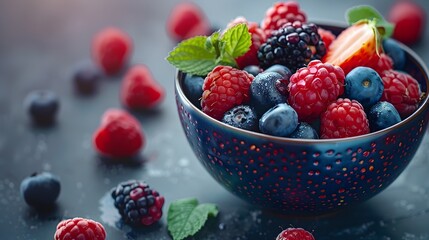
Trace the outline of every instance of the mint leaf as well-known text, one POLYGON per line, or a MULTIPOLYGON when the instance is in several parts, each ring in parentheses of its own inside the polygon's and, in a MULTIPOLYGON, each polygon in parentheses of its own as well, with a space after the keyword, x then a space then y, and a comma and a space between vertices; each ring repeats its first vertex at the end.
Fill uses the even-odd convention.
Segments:
POLYGON ((376 24, 375 24, 380 33, 384 38, 388 38, 389 37, 393 34, 394 27, 395 26, 384 19, 384 18, 377 10, 370 6, 366 5, 361 5, 363 6, 357 6, 349 9, 346 13, 346 19, 350 26, 351 25, 352 25, 363 20, 371 21, 375 21, 376 24))
POLYGON ((178 44, 169 54, 167 60, 173 65, 184 72, 189 73, 195 75, 203 76, 212 70, 216 63, 216 53, 214 49, 210 49, 205 46, 207 38, 206 36, 198 36, 193 38, 185 40, 178 44))
POLYGON ((209 216, 217 216, 218 212, 217 207, 213 204, 205 203, 207 204, 199 204, 197 199, 193 198, 189 198, 187 199, 182 199, 171 203, 169 207, 167 217, 167 221, 168 229, 174 240, 181 240, 189 236, 193 235, 199 231, 205 223, 209 216))
POLYGON ((224 47, 226 54, 232 57, 232 58, 236 58, 245 54, 249 49, 252 43, 251 38, 251 34, 249 33, 247 25, 245 23, 241 23, 234 26, 227 30, 222 37, 222 41, 226 43, 224 47))

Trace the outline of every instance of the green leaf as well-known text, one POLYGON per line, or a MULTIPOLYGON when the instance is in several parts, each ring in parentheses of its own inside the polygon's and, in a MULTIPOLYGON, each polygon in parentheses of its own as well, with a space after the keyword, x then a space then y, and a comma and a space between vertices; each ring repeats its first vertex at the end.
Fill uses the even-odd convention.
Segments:
POLYGON ((363 21, 374 21, 377 28, 379 32, 383 38, 387 38, 391 36, 393 33, 394 27, 395 26, 384 19, 384 18, 377 10, 370 6, 366 5, 361 5, 363 6, 357 6, 349 9, 346 13, 346 19, 350 26, 351 25, 363 21))
POLYGON ((216 58, 217 58, 215 50, 212 48, 207 48, 205 45, 207 40, 207 36, 198 36, 193 38, 185 40, 178 44, 169 54, 167 60, 173 65, 184 72, 189 73, 195 75, 204 76, 213 69, 216 65, 216 58))
POLYGON ((226 31, 222 37, 222 40, 225 44, 225 52, 230 56, 233 58, 236 58, 245 54, 249 49, 252 43, 251 38, 251 34, 249 33, 247 25, 245 23, 241 23, 234 26, 230 28, 226 31))
POLYGON ((199 231, 205 223, 209 216, 217 217, 218 211, 216 205, 207 203, 205 204, 199 204, 197 199, 193 198, 186 199, 182 199, 171 203, 168 210, 167 219, 168 230, 173 238, 173 240, 181 240, 189 236, 193 235, 199 231))

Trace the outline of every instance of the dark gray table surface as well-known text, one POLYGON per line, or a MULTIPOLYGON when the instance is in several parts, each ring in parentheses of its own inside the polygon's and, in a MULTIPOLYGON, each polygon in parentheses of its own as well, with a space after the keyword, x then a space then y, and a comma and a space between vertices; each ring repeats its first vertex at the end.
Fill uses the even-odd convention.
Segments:
MULTIPOLYGON (((57 223, 63 218, 84 217, 100 221, 106 228, 108 239, 170 239, 166 225, 166 211, 170 202, 184 197, 196 197, 201 202, 210 202, 218 205, 220 212, 217 218, 209 219, 203 230, 192 239, 274 239, 281 230, 292 226, 305 228, 312 231, 317 240, 351 239, 404 240, 429 239, 429 159, 428 139, 426 135, 414 159, 399 178, 383 192, 363 204, 329 215, 303 218, 280 216, 259 209, 246 203, 224 189, 211 178, 196 158, 188 145, 180 125, 174 99, 173 82, 175 69, 164 60, 175 44, 168 36, 165 29, 166 19, 178 0, 138 1, 127 0, 67 1, 43 0, 26 1, 22 0, 11 1, 3 0, 0 5, 0 239, 52 239, 57 223), (136 44, 131 63, 145 63, 151 70, 154 76, 166 90, 167 97, 157 111, 134 115, 141 121, 148 142, 142 153, 142 163, 133 165, 127 164, 113 164, 100 160, 91 145, 91 137, 98 125, 102 113, 109 107, 121 107, 118 97, 121 76, 102 78, 98 93, 90 97, 82 97, 74 94, 71 81, 72 68, 75 64, 90 57, 90 43, 94 33, 107 26, 117 26, 129 33, 136 44), (166 197, 163 219, 155 226, 145 229, 133 229, 117 224, 117 217, 108 195, 109 190, 120 182, 129 179, 143 179, 166 197), (50 171, 61 178, 62 190, 55 209, 45 212, 39 212, 27 206, 18 193, 21 180, 35 171, 50 171), (39 128, 32 126, 22 104, 27 93, 36 89, 52 89, 60 95, 61 107, 56 125, 49 128, 39 128)), ((214 25, 222 27, 237 15, 244 15, 247 19, 259 22, 273 1, 218 0, 214 1, 202 0, 197 2, 214 25)), ((299 1, 311 20, 325 19, 344 22, 344 13, 347 8, 360 3, 371 4, 385 15, 388 11, 392 1, 307 1, 299 1)), ((429 63, 429 30, 427 26, 422 41, 411 47, 421 56, 425 63, 429 63)), ((419 0, 420 4, 427 14, 429 7, 427 1, 419 0)))

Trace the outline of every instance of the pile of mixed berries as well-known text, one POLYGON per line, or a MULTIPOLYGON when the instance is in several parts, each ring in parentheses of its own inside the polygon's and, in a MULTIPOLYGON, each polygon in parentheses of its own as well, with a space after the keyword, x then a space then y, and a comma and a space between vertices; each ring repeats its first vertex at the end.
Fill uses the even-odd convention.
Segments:
POLYGON ((382 35, 374 19, 365 19, 356 22, 336 36, 328 30, 308 21, 306 15, 295 1, 276 3, 268 10, 260 25, 240 17, 228 24, 226 30, 238 24, 245 24, 250 34, 252 42, 247 53, 235 59, 237 65, 218 64, 206 75, 200 75, 187 72, 183 86, 184 92, 191 102, 209 116, 235 127, 281 137, 323 139, 351 137, 365 134, 389 127, 408 117, 418 108, 422 93, 418 81, 404 71, 406 53, 395 40, 382 35))

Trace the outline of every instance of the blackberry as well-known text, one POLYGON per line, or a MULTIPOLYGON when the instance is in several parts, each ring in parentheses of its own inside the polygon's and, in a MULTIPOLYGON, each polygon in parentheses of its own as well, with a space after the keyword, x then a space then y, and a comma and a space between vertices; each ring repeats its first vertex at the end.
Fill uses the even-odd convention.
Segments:
POLYGON ((312 23, 302 23, 298 21, 291 23, 287 23, 281 28, 273 32, 272 36, 263 44, 261 46, 258 51, 258 57, 261 67, 265 69, 275 64, 280 64, 287 67, 294 72, 298 69, 307 65, 311 60, 320 59, 326 54, 326 47, 318 32, 318 26, 312 23))
POLYGON ((120 183, 117 187, 112 190, 111 195, 114 200, 115 207, 117 208, 125 223, 136 226, 142 225, 146 226, 151 225, 159 220, 162 216, 162 209, 164 202, 164 197, 162 196, 156 191, 150 188, 145 182, 134 180, 124 182, 120 183))

